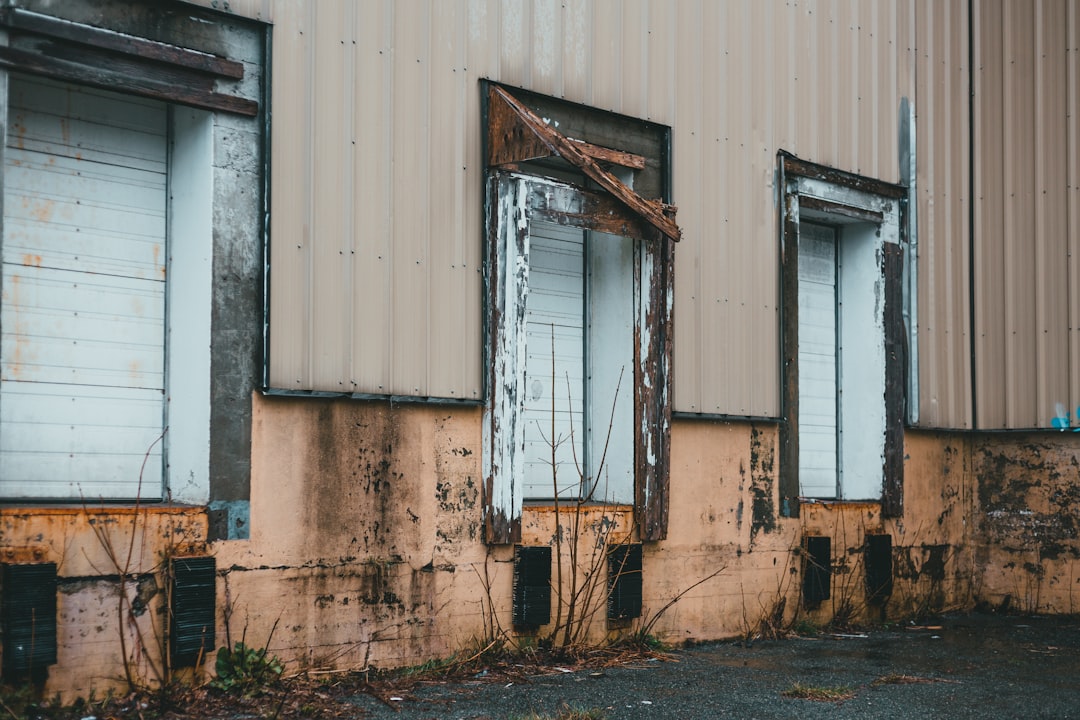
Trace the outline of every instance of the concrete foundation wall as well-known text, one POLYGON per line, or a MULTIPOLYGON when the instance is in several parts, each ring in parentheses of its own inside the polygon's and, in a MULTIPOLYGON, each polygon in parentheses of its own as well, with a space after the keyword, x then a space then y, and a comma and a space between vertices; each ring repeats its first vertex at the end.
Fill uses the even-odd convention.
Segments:
MULTIPOLYGON (((129 596, 147 606, 136 624, 151 647, 165 625, 160 559, 171 554, 210 552, 217 560, 217 646, 242 639, 286 659, 290 670, 402 666, 478 650, 497 637, 526 638, 512 629, 513 547, 486 547, 481 541, 480 473, 481 409, 255 395, 253 403, 251 538, 206 543, 206 510, 163 508, 152 511, 4 509, 0 527, 0 557, 5 562, 52 561, 59 565, 60 662, 49 670, 47 690, 74 696, 125 682, 118 627, 118 574, 93 529, 107 523, 115 546, 127 550, 132 526, 137 532, 129 596)), ((1080 434, 986 435, 908 431, 905 446, 905 514, 900 519, 883 519, 874 503, 803 503, 799 519, 778 517, 777 428, 748 422, 678 421, 672 431, 671 520, 668 540, 643 546, 643 618, 609 624, 602 606, 590 611, 589 642, 612 640, 648 626, 650 633, 669 643, 766 633, 805 622, 900 620, 979 605, 1048 613, 1076 612, 1080 543, 1076 538, 1080 434), (831 598, 812 608, 802 601, 803 539, 807 534, 832 537, 831 598), (885 532, 892 536, 893 590, 884 606, 865 602, 864 535, 885 532)), ((607 543, 635 539, 628 508, 588 507, 581 512, 579 532, 573 532, 574 509, 527 506, 523 526, 524 544, 550 544, 562 537, 564 602, 568 591, 570 544, 578 538, 580 587, 593 552, 607 543)), ((153 681, 154 668, 143 659, 133 666, 139 678, 153 681)), ((126 647, 130 658, 145 652, 129 629, 126 647)), ((527 643, 552 633, 552 625, 539 629, 527 643)))
POLYGON ((977 499, 970 520, 973 540, 971 549, 976 567, 981 571, 974 589, 974 600, 980 607, 1031 613, 1080 613, 1080 432, 979 436, 972 442, 970 461, 977 489, 977 499))

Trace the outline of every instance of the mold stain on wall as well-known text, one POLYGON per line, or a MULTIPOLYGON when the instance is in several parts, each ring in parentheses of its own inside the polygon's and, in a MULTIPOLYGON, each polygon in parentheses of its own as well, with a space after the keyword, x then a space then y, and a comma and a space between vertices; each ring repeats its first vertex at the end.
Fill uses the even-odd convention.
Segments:
POLYGON ((750 483, 752 516, 751 525, 751 546, 759 532, 774 532, 777 528, 775 493, 775 447, 772 442, 772 436, 764 433, 752 425, 750 435, 750 483))

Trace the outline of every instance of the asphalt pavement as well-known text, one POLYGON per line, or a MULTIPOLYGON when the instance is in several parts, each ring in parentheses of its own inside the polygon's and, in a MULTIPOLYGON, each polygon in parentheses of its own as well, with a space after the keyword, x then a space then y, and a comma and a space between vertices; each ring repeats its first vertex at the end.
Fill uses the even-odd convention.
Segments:
POLYGON ((422 684, 405 697, 384 702, 364 694, 351 698, 359 717, 380 720, 503 720, 553 716, 563 707, 588 710, 608 719, 813 718, 1080 718, 1080 617, 1031 617, 992 615, 956 615, 919 625, 909 624, 861 632, 833 633, 750 643, 717 642, 673 650, 670 660, 639 661, 613 668, 571 671, 557 667, 515 683, 495 682, 481 676, 463 682, 422 684), (835 692, 842 700, 806 699, 798 695, 827 696, 835 692))

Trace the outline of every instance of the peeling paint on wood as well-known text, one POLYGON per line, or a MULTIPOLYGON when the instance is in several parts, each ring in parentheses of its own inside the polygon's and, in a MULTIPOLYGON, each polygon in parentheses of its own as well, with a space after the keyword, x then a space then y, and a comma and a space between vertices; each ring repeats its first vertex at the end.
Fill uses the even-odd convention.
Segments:
MULTIPOLYGON (((581 226, 602 232, 610 232, 608 220, 600 223, 581 212, 583 191, 560 182, 497 171, 489 179, 489 300, 493 321, 490 341, 491 395, 485 428, 485 535, 491 543, 516 542, 520 532, 525 421, 521 418, 519 393, 524 384, 526 349, 525 345, 524 312, 528 291, 529 219, 534 218, 581 226)), ((652 236, 652 240, 639 239, 634 281, 637 319, 634 332, 635 358, 635 502, 643 540, 660 540, 667 534, 667 477, 669 464, 671 331, 673 298, 672 271, 674 259, 672 243, 652 236)))
POLYGON ((903 515, 904 437, 905 398, 907 387, 907 359, 903 314, 903 284, 904 248, 899 244, 885 243, 882 270, 885 286, 884 323, 885 358, 885 438, 883 476, 882 511, 884 517, 899 517, 903 515))

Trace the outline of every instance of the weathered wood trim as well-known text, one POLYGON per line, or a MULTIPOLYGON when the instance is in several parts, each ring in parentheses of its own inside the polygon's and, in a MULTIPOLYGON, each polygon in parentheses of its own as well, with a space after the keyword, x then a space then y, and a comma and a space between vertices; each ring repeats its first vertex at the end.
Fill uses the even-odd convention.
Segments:
POLYGON ((16 8, 0 9, 0 27, 7 29, 9 42, 0 49, 0 68, 7 69, 203 109, 253 117, 259 113, 258 101, 216 90, 216 83, 234 84, 245 76, 243 63, 207 53, 16 8))
POLYGON ((681 231, 672 217, 673 208, 660 202, 647 200, 638 195, 614 176, 602 169, 593 158, 586 154, 580 147, 549 126, 502 88, 491 84, 489 88, 489 128, 493 117, 500 123, 498 135, 489 135, 489 158, 504 158, 508 163, 522 158, 513 156, 535 151, 535 142, 526 136, 529 132, 554 155, 558 155, 581 171, 634 213, 638 215, 664 235, 675 241, 680 239, 681 231), (526 151, 517 153, 501 150, 496 146, 508 138, 526 143, 526 151), (515 122, 523 126, 523 130, 511 130, 502 123, 511 123, 499 107, 500 103, 505 106, 516 116, 515 122))
MULTIPOLYGON (((495 99, 487 103, 487 124, 488 130, 486 159, 489 167, 507 168, 522 162, 554 156, 555 152, 522 122, 510 106, 491 93, 490 87, 488 96, 495 99)), ((605 162, 637 170, 645 169, 646 161, 643 156, 604 147, 581 140, 566 138, 584 154, 599 162, 605 162)))
POLYGON ((241 63, 199 51, 150 40, 49 16, 18 8, 8 8, 0 12, 0 24, 17 31, 24 31, 114 52, 236 80, 243 79, 244 67, 241 63))
POLYGON ((491 315, 491 377, 488 415, 486 419, 488 438, 483 500, 485 539, 490 544, 520 543, 523 496, 523 470, 524 426, 521 420, 519 391, 524 385, 525 302, 523 294, 528 278, 528 221, 526 214, 524 183, 508 174, 492 174, 488 180, 488 264, 490 269, 489 304, 491 315))
POLYGON ((0 68, 33 74, 119 92, 125 92, 141 96, 203 109, 227 112, 253 117, 258 114, 258 103, 244 98, 213 92, 203 92, 173 83, 160 82, 135 74, 110 70, 84 64, 72 62, 10 47, 0 47, 0 68))
MULTIPOLYGON (((806 162, 782 151, 778 155, 778 183, 782 193, 779 211, 781 271, 781 332, 783 420, 780 425, 780 480, 781 514, 794 517, 799 514, 798 371, 798 246, 800 210, 806 209, 820 211, 882 226, 888 221, 890 199, 901 205, 908 193, 905 187, 806 162), (852 206, 798 192, 804 177, 881 198, 882 211, 852 206)), ((901 236, 883 242, 882 270, 885 289, 884 309, 885 373, 885 445, 883 467, 882 514, 886 517, 899 517, 903 510, 904 421, 908 362, 904 318, 904 247, 902 243, 903 217, 898 226, 901 236)))
POLYGON ((598 162, 605 162, 634 170, 643 170, 646 166, 646 161, 643 156, 604 147, 572 138, 566 138, 571 142, 575 144, 582 152, 598 162))
POLYGON ((559 224, 641 240, 654 239, 660 236, 656 229, 628 210, 608 194, 595 192, 571 185, 533 182, 528 184, 526 201, 530 211, 538 213, 559 224))
POLYGON ((659 238, 650 242, 640 242, 635 272, 638 291, 637 310, 638 317, 635 327, 635 464, 635 515, 642 541, 658 541, 667 538, 669 513, 670 426, 671 370, 673 329, 673 277, 674 245, 659 238))
POLYGON ((528 280, 528 219, 536 217, 607 233, 617 232, 637 239, 638 250, 635 265, 635 423, 635 511, 642 541, 664 540, 668 527, 670 451, 674 246, 650 226, 644 226, 608 196, 563 183, 504 172, 490 173, 487 184, 488 302, 490 316, 489 359, 491 373, 488 410, 485 420, 485 478, 483 490, 485 541, 494 544, 520 543, 523 484, 524 425, 521 421, 519 391, 525 384, 525 296, 528 280), (608 203, 627 227, 612 227, 611 221, 584 210, 600 203, 608 203))
POLYGON ((907 196, 908 190, 903 186, 858 175, 842 170, 803 160, 785 151, 780 151, 778 155, 784 175, 788 177, 797 176, 816 179, 843 187, 851 188, 891 199, 898 200, 907 196))
POLYGON ((903 285, 904 251, 902 244, 885 243, 882 269, 885 289, 884 307, 885 371, 885 439, 883 475, 882 516, 887 517, 899 517, 903 515, 904 445, 904 429, 907 357, 903 313, 903 285))
POLYGON ((804 194, 800 196, 800 210, 812 210, 837 215, 857 221, 881 224, 885 218, 883 212, 854 207, 840 203, 804 194))
POLYGON ((779 478, 780 516, 798 518, 800 511, 799 445, 798 436, 799 419, 798 322, 798 274, 799 196, 786 187, 786 180, 781 167, 780 181, 783 194, 779 209, 781 271, 780 275, 781 341, 781 385, 782 419, 779 428, 779 478))

